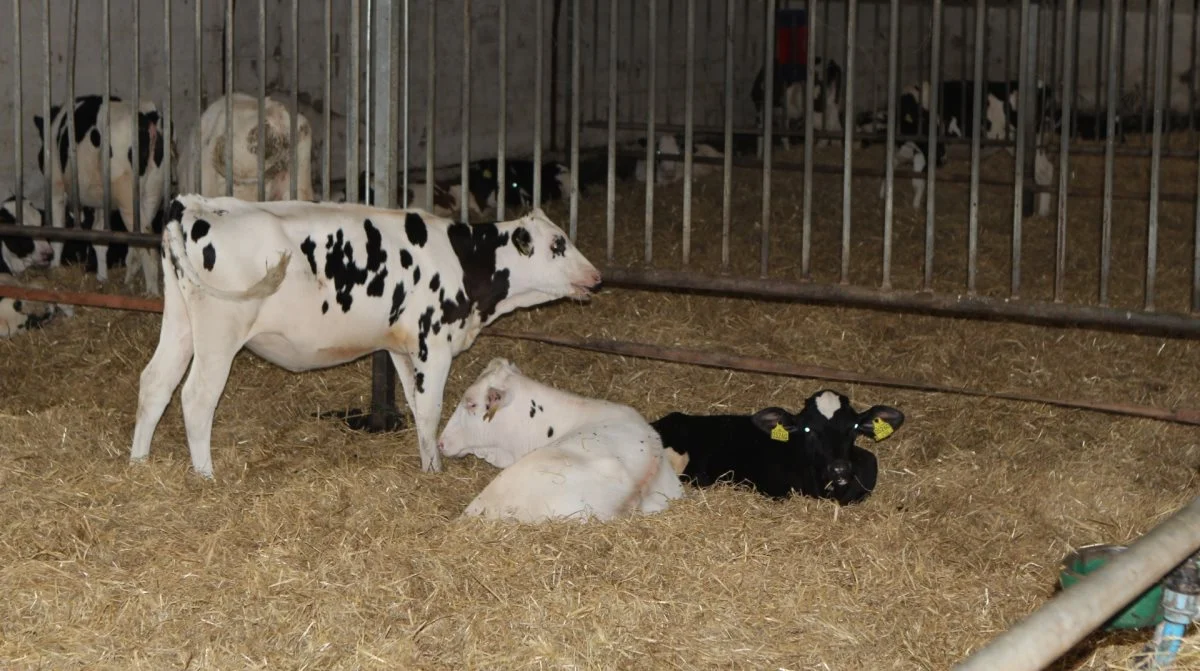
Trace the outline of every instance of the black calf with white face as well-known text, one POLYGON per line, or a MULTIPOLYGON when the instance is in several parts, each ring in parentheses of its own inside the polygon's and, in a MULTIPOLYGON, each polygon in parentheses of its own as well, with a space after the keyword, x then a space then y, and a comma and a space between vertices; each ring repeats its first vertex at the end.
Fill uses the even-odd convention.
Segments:
POLYGON ((768 496, 784 499, 794 494, 835 500, 844 505, 866 498, 875 487, 878 462, 873 454, 854 443, 859 436, 872 436, 877 442, 886 438, 904 423, 903 413, 889 406, 875 406, 861 413, 856 411, 845 396, 825 389, 809 398, 800 412, 795 415, 775 406, 751 415, 695 416, 673 413, 652 423, 662 438, 664 446, 680 454, 681 473, 698 486, 709 486, 722 481, 745 484, 768 496))

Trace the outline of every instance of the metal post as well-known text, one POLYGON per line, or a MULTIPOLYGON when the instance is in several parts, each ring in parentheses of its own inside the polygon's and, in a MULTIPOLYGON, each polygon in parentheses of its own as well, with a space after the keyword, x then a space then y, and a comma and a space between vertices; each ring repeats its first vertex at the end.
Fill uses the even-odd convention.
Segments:
MULTIPOLYGON (((300 86, 299 71, 299 0, 292 0, 291 22, 292 48, 291 58, 292 64, 292 78, 291 103, 289 129, 289 145, 291 149, 291 156, 289 174, 289 199, 294 200, 298 198, 298 183, 299 161, 298 145, 299 105, 299 90, 300 86)), ((317 120, 313 119, 310 123, 310 133, 311 125, 317 120)), ((311 188, 311 173, 308 187, 311 188)), ((311 156, 307 159, 311 162, 311 156)))
MULTIPOLYGON (((1028 114, 1019 113, 1017 117, 1014 180, 1014 202, 1012 236, 1012 260, 1010 294, 1011 298, 1018 298, 1020 292, 1021 237, 1025 182, 1025 159, 1027 140, 1026 133, 1023 132, 1028 120, 1028 114)), ((1029 54, 1032 40, 1030 35, 1031 19, 1031 0, 1022 0, 1018 63, 1018 86, 1028 90, 1029 54)), ((1019 95, 1018 104, 1021 113, 1028 107, 1024 104, 1030 96, 1019 95)))
MULTIPOLYGON (((194 130, 196 147, 200 147, 201 142, 200 123, 204 110, 204 90, 202 58, 203 50, 203 0, 195 0, 193 47, 193 84, 195 92, 195 113, 194 130)), ((203 193, 202 177, 203 173, 203 151, 197 150, 194 158, 196 162, 194 175, 196 180, 195 184, 179 185, 183 189, 193 189, 198 193, 203 193)), ((108 80, 107 55, 108 29, 108 0, 104 0, 106 27, 104 33, 105 49, 105 93, 108 98, 110 91, 108 80)), ((102 142, 102 156, 108 156, 108 121, 106 117, 102 142)), ((106 185, 105 202, 105 209, 110 210, 109 196, 106 185)), ((104 183, 110 182, 106 175, 104 183)))
POLYGON ((165 60, 165 87, 162 131, 160 140, 163 144, 164 163, 162 167, 164 171, 163 190, 161 206, 165 207, 170 201, 171 193, 171 165, 178 159, 172 155, 173 124, 172 105, 173 80, 172 61, 171 55, 173 54, 172 41, 171 0, 163 0, 164 22, 164 45, 167 56, 165 60))
POLYGON ((644 262, 649 265, 652 261, 653 248, 654 210, 654 189, 656 177, 655 152, 656 148, 655 126, 656 118, 657 30, 657 0, 647 0, 648 18, 648 101, 647 106, 646 173, 644 244, 644 262))
POLYGON ((763 54, 764 80, 764 94, 762 176, 760 275, 765 278, 768 273, 769 245, 771 214, 771 165, 773 150, 773 120, 775 60, 775 30, 776 0, 766 0, 766 35, 763 54))
MULTIPOLYGON (((428 2, 427 7, 427 73, 425 142, 426 146, 425 175, 425 202, 421 207, 429 211, 433 210, 434 170, 436 139, 436 45, 438 44, 436 28, 436 2, 428 2)), ((535 111, 536 119, 540 112, 535 111)), ((501 177, 497 177, 498 183, 501 177)))
MULTIPOLYGON (((1069 184, 1069 168, 1071 132, 1060 132, 1058 212, 1053 297, 1054 302, 1062 302, 1063 298, 1067 236, 1067 192, 1069 184)), ((1073 105, 1075 101, 1076 85, 1074 54, 1076 32, 1068 32, 1064 53, 1064 85, 1062 119, 1072 119, 1073 105)), ((1065 0, 1065 20, 1069 26, 1078 22, 1075 12, 1075 0, 1065 0)))
MULTIPOLYGON (((133 118, 131 132, 131 160, 134 175, 139 175, 138 169, 140 158, 140 139, 138 110, 141 102, 140 67, 140 2, 133 2, 130 40, 131 39, 133 52, 132 57, 133 66, 132 89, 132 96, 133 118)), ((133 232, 142 232, 141 211, 141 191, 140 178, 131 179, 133 208, 132 226, 133 232)), ((109 213, 102 213, 101 216, 108 217, 109 213)), ((148 229, 150 222, 145 222, 148 229)), ((73 108, 73 99, 70 104, 73 108)), ((103 261, 98 258, 98 263, 103 261)))
MULTIPOLYGON (((1119 79, 1118 64, 1123 65, 1119 58, 1110 58, 1108 63, 1107 118, 1107 132, 1105 142, 1104 175, 1099 290, 1099 305, 1108 306, 1111 260, 1112 203, 1113 197, 1116 121, 1119 90, 1119 79)), ((1110 8, 1109 37, 1111 44, 1118 40, 1121 30, 1121 14, 1118 10, 1122 0, 1108 0, 1110 8)))
POLYGON ((726 0, 725 63, 724 158, 722 196, 722 270, 728 270, 730 259, 730 234, 732 214, 732 161, 733 155, 734 69, 733 52, 734 48, 735 10, 734 0, 726 0))
MULTIPOLYGON (((67 68, 67 100, 63 108, 66 112, 65 122, 68 136, 68 168, 71 179, 70 194, 70 208, 77 226, 81 225, 81 216, 79 198, 79 179, 77 149, 76 121, 75 117, 76 95, 75 78, 76 66, 76 48, 78 25, 78 0, 70 0, 68 7, 69 18, 67 68)), ((133 174, 137 174, 136 159, 133 174)), ((135 120, 137 107, 135 102, 135 120)), ((135 156, 137 144, 135 138, 135 156)), ((19 210, 21 204, 17 204, 19 210)))
MULTIPOLYGON (((346 180, 345 191, 348 202, 359 202, 366 198, 366 193, 359 193, 358 188, 359 158, 359 94, 360 76, 361 0, 351 0, 349 7, 349 46, 346 88, 346 143, 345 170, 346 180)), ((368 182, 366 188, 371 189, 368 182)))
POLYGON ((606 259, 610 264, 614 261, 615 243, 616 138, 617 104, 617 76, 618 4, 610 3, 609 10, 608 61, 608 113, 607 158, 606 213, 606 259))
POLYGON ((267 140, 265 123, 266 107, 266 0, 258 0, 258 73, 257 130, 260 149, 257 153, 257 200, 263 202, 266 198, 265 170, 266 144, 267 140))
MULTIPOLYGON (((811 275, 811 245, 813 190, 813 152, 815 141, 814 115, 807 111, 814 109, 814 80, 816 45, 816 32, 810 29, 807 40, 806 67, 808 72, 805 78, 805 103, 803 168, 802 181, 802 229, 801 252, 801 276, 806 279, 811 275)), ((820 6, 819 0, 808 0, 806 21, 810 27, 817 25, 820 6)), ((767 130, 763 140, 764 152, 764 165, 766 164, 767 148, 774 141, 767 130)), ((765 106, 764 120, 772 117, 772 107, 765 106)), ((769 87, 773 93, 773 84, 769 87)))
POLYGON ((979 192, 980 186, 983 85, 986 80, 985 74, 986 0, 976 0, 975 15, 974 84, 972 106, 972 123, 968 239, 967 295, 975 295, 977 287, 979 224, 979 192))
MULTIPOLYGON (((468 223, 470 216, 468 203, 470 199, 469 182, 471 113, 471 84, 470 79, 471 57, 471 0, 462 0, 462 72, 461 76, 460 169, 461 198, 459 203, 459 214, 461 223, 468 223)), ((502 190, 506 187, 506 177, 503 173, 496 176, 498 188, 502 190)))
POLYGON ((1169 23, 1167 0, 1156 0, 1155 75, 1153 110, 1153 126, 1149 209, 1147 233, 1145 296, 1144 309, 1148 311, 1155 311, 1155 288, 1156 281, 1160 182, 1161 170, 1165 87, 1167 76, 1167 42, 1165 36, 1169 23))
MULTIPOLYGON (((937 150, 938 136, 938 124, 931 118, 927 138, 929 153, 927 157, 926 216, 923 290, 932 291, 935 234, 937 150)), ((943 26, 942 15, 943 5, 942 0, 934 0, 931 21, 930 80, 932 84, 930 88, 929 105, 932 115, 939 115, 940 105, 939 101, 941 72, 941 39, 943 26)))
MULTIPOLYGON (((497 133, 497 169, 496 178, 497 186, 496 201, 497 220, 505 219, 506 199, 506 178, 507 173, 506 156, 507 116, 507 0, 499 0, 498 29, 499 33, 498 52, 499 68, 498 91, 499 103, 497 133)), ((468 197, 464 185, 464 198, 468 197)), ((616 123, 614 118, 610 123, 616 123)))
POLYGON ((694 120, 695 18, 695 0, 686 0, 686 48, 687 62, 685 68, 685 105, 684 158, 682 254, 683 265, 688 266, 690 259, 692 199, 692 187, 694 120))
POLYGON ((234 196, 234 182, 233 159, 234 148, 233 129, 234 61, 233 43, 234 35, 234 0, 226 0, 226 6, 224 30, 225 40, 224 48, 225 64, 225 134, 226 138, 225 153, 225 196, 234 196))
MULTIPOLYGON (((22 53, 20 0, 13 0, 13 56, 14 74, 12 107, 13 120, 14 164, 15 169, 14 182, 16 203, 15 214, 17 225, 23 225, 24 183, 23 175, 24 171, 22 120, 24 113, 23 104, 22 53)), ((43 128, 45 137, 49 137, 49 120, 45 120, 43 128)))
POLYGON ((581 55, 580 46, 581 24, 580 0, 572 0, 570 43, 571 68, 570 159, 571 184, 569 198, 569 236, 572 242, 576 242, 578 225, 579 197, 578 181, 579 175, 580 127, 581 123, 580 104, 580 69, 581 55))
MULTIPOLYGON (((899 58, 899 29, 900 13, 899 0, 891 0, 889 19, 887 105, 886 150, 884 192, 883 251, 881 289, 887 291, 891 289, 891 263, 893 246, 895 147, 899 58)), ((806 194, 805 199, 806 207, 810 196, 806 194)), ((809 171, 806 165, 806 176, 809 171)))
MULTIPOLYGON (((852 156, 854 124, 853 120, 855 81, 855 64, 858 12, 858 0, 849 0, 847 5, 846 26, 845 108, 848 116, 844 125, 843 156, 843 192, 841 268, 840 283, 845 284, 849 283, 852 212, 852 156)), ((941 36, 935 34, 934 38, 936 46, 941 36)), ((935 0, 935 4, 940 8, 940 0, 935 0)), ((828 116, 827 112, 822 115, 823 120, 828 116)), ((824 93, 828 97, 828 89, 824 93)))
MULTIPOLYGON (((325 65, 323 119, 324 131, 322 165, 322 199, 328 201, 331 195, 331 182, 332 120, 332 80, 334 67, 332 53, 333 27, 332 22, 332 0, 325 0, 324 14, 325 42, 325 65)), ((345 191, 349 194, 349 182, 345 191)))
MULTIPOLYGON (((541 171, 543 136, 543 111, 545 104, 543 81, 544 75, 543 55, 545 47, 544 33, 545 31, 544 2, 535 2, 535 72, 534 79, 535 95, 534 124, 534 161, 533 207, 540 207, 542 200, 541 171)), ((430 41, 434 40, 434 35, 431 30, 430 41)), ((431 9, 434 3, 430 3, 431 9)), ((502 178, 498 176, 498 181, 502 178)))

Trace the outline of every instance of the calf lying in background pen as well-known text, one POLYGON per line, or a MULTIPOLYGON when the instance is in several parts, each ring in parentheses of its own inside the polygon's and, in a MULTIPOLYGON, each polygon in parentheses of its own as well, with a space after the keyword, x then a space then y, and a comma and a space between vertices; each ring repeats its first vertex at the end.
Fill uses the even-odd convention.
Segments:
POLYGON ((627 406, 579 396, 530 380, 506 359, 493 359, 456 408, 437 443, 439 448, 448 458, 473 454, 504 470, 469 504, 464 514, 529 522, 560 518, 608 520, 631 512, 655 513, 666 509, 670 500, 682 497, 682 487, 656 433, 637 411, 627 406))
POLYGON ((846 396, 825 389, 808 398, 802 411, 795 415, 775 406, 750 415, 693 416, 680 413, 672 413, 652 423, 668 452, 674 451, 680 457, 672 459, 678 471, 699 486, 710 486, 721 481, 745 484, 768 496, 782 498, 796 494, 836 500, 843 505, 865 499, 875 487, 878 463, 872 453, 854 444, 859 435, 868 435, 879 441, 889 437, 904 421, 903 413, 893 408, 879 404, 861 413, 855 411, 846 396))
MULTIPOLYGON (((49 242, 23 236, 5 235, 0 228, 0 286, 23 286, 16 276, 31 268, 45 267, 51 263, 53 251, 49 242)), ((8 337, 39 326, 59 314, 70 314, 70 308, 63 309, 51 304, 8 298, 0 298, 0 337, 8 337)), ((43 223, 42 213, 27 199, 21 206, 21 225, 27 227, 40 227, 43 223)), ((17 224, 17 200, 11 197, 0 205, 0 224, 17 224)))

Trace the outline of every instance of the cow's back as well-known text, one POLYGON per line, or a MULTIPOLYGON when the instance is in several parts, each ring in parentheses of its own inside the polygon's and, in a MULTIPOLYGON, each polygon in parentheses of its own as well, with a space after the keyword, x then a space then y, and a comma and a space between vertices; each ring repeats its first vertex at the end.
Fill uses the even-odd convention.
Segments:
POLYGON ((788 496, 801 473, 785 466, 796 464, 800 455, 789 454, 783 450, 799 449, 784 442, 774 441, 754 425, 750 417, 743 415, 714 415, 704 416, 672 413, 652 423, 661 436, 663 446, 685 455, 689 458, 682 474, 701 486, 708 486, 726 480, 736 483, 750 483, 759 491, 770 496, 783 497, 788 496))

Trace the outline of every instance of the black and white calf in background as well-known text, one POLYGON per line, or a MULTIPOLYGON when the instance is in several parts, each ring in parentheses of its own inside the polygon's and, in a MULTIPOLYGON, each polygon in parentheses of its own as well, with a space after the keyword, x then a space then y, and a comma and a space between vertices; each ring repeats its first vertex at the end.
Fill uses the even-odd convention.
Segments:
MULTIPOLYGON (((534 161, 522 159, 506 159, 505 171, 506 175, 503 179, 499 176, 498 159, 486 159, 473 162, 469 165, 469 190, 474 200, 482 207, 496 209, 501 180, 505 185, 505 202, 507 207, 530 207, 533 203, 534 161)), ((572 178, 570 170, 566 165, 552 161, 543 163, 541 174, 541 196, 543 202, 562 200, 569 196, 572 178)))
MULTIPOLYGON (((434 183, 432 213, 440 217, 457 218, 461 201, 462 185, 446 181, 440 181, 434 183)), ((410 181, 407 188, 408 208, 426 209, 427 184, 410 181)), ((375 205, 375 186, 368 186, 366 172, 362 170, 358 177, 358 188, 360 196, 365 204, 375 205)), ((480 215, 484 212, 472 196, 468 204, 471 212, 480 215)), ((341 192, 334 195, 333 200, 339 203, 346 202, 346 192, 341 192)))
POLYGON ((147 459, 154 430, 190 362, 191 369, 180 396, 194 471, 212 477, 211 434, 213 417, 235 355, 244 347, 278 366, 297 372, 333 366, 382 350, 390 353, 415 420, 423 470, 440 471, 441 463, 436 441, 444 388, 453 357, 471 346, 483 327, 511 311, 569 297, 584 300, 599 288, 600 273, 539 209, 511 221, 467 225, 417 210, 392 210, 359 205, 294 201, 255 203, 185 194, 171 202, 163 235, 164 305, 159 344, 141 376, 131 462, 147 459))
MULTIPOLYGON (((897 146, 896 161, 911 161, 912 171, 923 172, 928 165, 929 153, 927 134, 931 124, 936 124, 938 137, 971 138, 976 127, 973 110, 976 83, 971 80, 944 81, 939 90, 937 115, 930 112, 931 84, 927 82, 906 88, 898 100, 899 113, 896 122, 897 146)), ((1021 99, 1017 81, 984 83, 982 118, 980 122, 980 137, 987 140, 1015 139, 1021 99)), ((1053 127, 1052 108, 1049 89, 1038 80, 1032 120, 1036 134, 1053 127)), ((887 131, 887 110, 860 117, 857 132, 865 134, 881 134, 887 131)), ((1035 157, 1035 184, 1048 185, 1052 178, 1053 168, 1043 150, 1038 146, 1035 157)), ((926 186, 924 177, 913 177, 913 208, 919 208, 923 202, 926 186)), ((1049 215, 1049 194, 1038 194, 1038 214, 1049 215)), ((943 165, 947 153, 943 142, 937 144, 937 165, 943 165)), ((880 197, 884 197, 885 185, 881 183, 880 197)), ((863 141, 862 146, 868 146, 870 141, 863 141)), ((991 150, 985 149, 984 155, 990 154, 991 150)))
POLYGON ((854 444, 858 436, 870 436, 877 442, 887 438, 903 424, 904 416, 898 409, 878 404, 863 412, 855 411, 847 396, 825 389, 807 399, 802 410, 795 415, 776 407, 761 410, 753 415, 724 415, 700 416, 672 413, 652 423, 662 438, 663 447, 680 455, 675 461, 677 470, 697 486, 705 487, 721 482, 744 484, 769 497, 786 498, 794 494, 834 500, 844 505, 864 499, 874 490, 877 478, 877 459, 871 452, 854 444))
POLYGON ((637 411, 628 406, 576 395, 530 379, 507 360, 494 358, 456 407, 437 443, 444 456, 456 457, 474 454, 502 470, 466 508, 465 515, 533 522, 559 518, 607 520, 634 512, 651 513, 667 509, 669 501, 683 496, 681 484, 656 432, 637 411))
MULTIPOLYGON (((162 205, 163 180, 169 179, 167 166, 170 156, 170 143, 160 133, 160 114, 153 102, 144 101, 136 107, 113 96, 107 102, 100 96, 91 95, 77 97, 73 107, 79 181, 78 187, 80 206, 103 208, 102 136, 100 126, 104 108, 108 106, 110 117, 110 182, 113 207, 119 211, 127 230, 132 230, 134 207, 139 208, 141 232, 149 232, 155 211, 162 205), (136 160, 132 153, 133 135, 136 131, 139 139, 139 155, 136 160), (140 203, 133 203, 133 179, 138 179, 140 203)), ((39 166, 45 176, 52 195, 51 224, 61 229, 67 222, 66 211, 72 188, 68 155, 69 147, 67 115, 62 107, 52 107, 48 129, 41 115, 33 118, 44 148, 47 137, 51 138, 50 166, 45 166, 42 150, 38 154, 39 166)), ((126 284, 131 283, 135 272, 140 266, 146 291, 153 295, 159 294, 158 255, 153 249, 139 248, 132 254, 126 268, 126 284)), ((61 262, 63 242, 52 243, 55 267, 61 262)), ((96 275, 101 282, 107 281, 107 267, 99 267, 96 275)), ((107 257, 106 245, 96 244, 96 257, 107 257)), ((106 216, 97 220, 101 228, 107 228, 106 216)))
MULTIPOLYGON (((802 65, 775 63, 773 85, 773 111, 782 122, 774 128, 781 130, 793 129, 796 121, 804 119, 806 110, 805 88, 807 76, 813 76, 813 123, 815 129, 841 132, 840 85, 843 71, 833 59, 823 66, 822 59, 816 57, 813 69, 802 65)), ((760 68, 751 90, 751 97, 756 109, 759 127, 763 125, 763 115, 765 103, 765 68, 760 68)), ((785 137, 782 142, 785 149, 790 147, 789 139, 785 137)), ((826 146, 827 140, 820 140, 816 146, 826 146)), ((762 156, 761 143, 757 155, 762 156)))
MULTIPOLYGON (((53 251, 49 242, 22 236, 4 235, 0 230, 0 285, 11 286, 24 286, 17 276, 32 268, 42 268, 49 265, 53 256, 53 251)), ((40 326, 59 314, 71 315, 71 309, 51 304, 10 298, 0 298, 0 337, 9 337, 40 326)), ((42 213, 27 199, 21 207, 21 226, 26 227, 38 227, 43 225, 42 213)), ((17 224, 17 200, 11 197, 0 205, 0 224, 17 224)))

